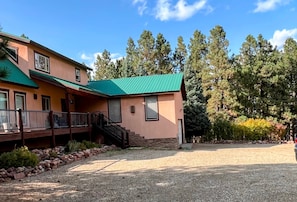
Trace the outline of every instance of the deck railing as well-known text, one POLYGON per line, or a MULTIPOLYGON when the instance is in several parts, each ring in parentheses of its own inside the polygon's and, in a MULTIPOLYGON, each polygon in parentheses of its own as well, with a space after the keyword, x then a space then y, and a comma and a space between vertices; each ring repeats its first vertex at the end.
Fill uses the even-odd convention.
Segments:
POLYGON ((88 118, 90 113, 73 112, 67 113, 69 112, 61 112, 45 111, 23 110, 0 110, 0 132, 8 133, 11 132, 19 132, 21 128, 24 130, 38 130, 54 128, 78 127, 88 127, 89 125, 88 118))

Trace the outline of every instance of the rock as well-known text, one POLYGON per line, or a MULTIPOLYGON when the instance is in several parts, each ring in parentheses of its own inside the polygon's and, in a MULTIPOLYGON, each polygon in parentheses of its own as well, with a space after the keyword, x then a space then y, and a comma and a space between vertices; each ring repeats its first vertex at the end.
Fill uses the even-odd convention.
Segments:
POLYGON ((23 172, 19 172, 21 173, 14 173, 13 175, 13 179, 17 180, 22 179, 25 177, 25 173, 23 172))
POLYGON ((0 171, 0 183, 9 181, 14 180, 18 180, 23 178, 27 176, 32 176, 37 175, 46 171, 58 168, 60 166, 71 163, 78 160, 102 153, 113 150, 118 148, 114 145, 109 146, 105 146, 102 148, 94 148, 72 153, 70 154, 65 154, 65 147, 61 146, 56 147, 51 149, 35 149, 31 151, 36 154, 40 160, 39 164, 33 168, 31 167, 22 167, 14 168, 12 167, 7 169, 1 168, 0 171), (52 156, 51 154, 55 153, 58 155, 52 156))

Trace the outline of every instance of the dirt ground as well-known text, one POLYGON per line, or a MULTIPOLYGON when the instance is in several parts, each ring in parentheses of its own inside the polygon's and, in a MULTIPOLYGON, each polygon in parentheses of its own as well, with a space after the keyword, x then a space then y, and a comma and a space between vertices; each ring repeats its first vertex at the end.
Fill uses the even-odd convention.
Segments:
POLYGON ((187 201, 245 201, 249 202, 278 201, 297 201, 297 167, 293 144, 227 144, 223 145, 217 144, 195 144, 192 150, 164 150, 132 149, 110 152, 79 161, 39 175, 20 180, 0 184, 0 201, 104 201, 168 201, 172 202, 187 201))

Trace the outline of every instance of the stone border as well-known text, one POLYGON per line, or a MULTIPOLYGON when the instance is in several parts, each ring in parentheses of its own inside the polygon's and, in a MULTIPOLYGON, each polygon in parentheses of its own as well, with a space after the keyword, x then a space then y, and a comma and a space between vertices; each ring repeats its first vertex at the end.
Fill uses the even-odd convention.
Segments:
POLYGON ((68 154, 64 151, 65 147, 61 146, 53 148, 43 149, 35 149, 31 151, 38 156, 40 161, 38 165, 33 168, 31 167, 22 167, 14 168, 14 167, 6 169, 2 168, 0 170, 0 183, 7 182, 14 180, 19 180, 23 178, 32 176, 37 175, 44 172, 52 170, 67 164, 96 155, 110 151, 120 149, 114 145, 109 146, 104 146, 100 148, 93 148, 75 152, 68 154))

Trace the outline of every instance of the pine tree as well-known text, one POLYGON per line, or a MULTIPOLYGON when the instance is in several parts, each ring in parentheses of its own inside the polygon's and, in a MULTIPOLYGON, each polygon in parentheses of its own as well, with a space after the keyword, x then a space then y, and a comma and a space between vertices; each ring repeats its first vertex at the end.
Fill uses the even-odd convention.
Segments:
POLYGON ((237 110, 239 114, 245 116, 255 118, 257 117, 256 104, 255 102, 257 98, 258 94, 258 90, 254 88, 255 83, 257 83, 259 79, 257 76, 257 70, 254 68, 255 66, 257 51, 257 41, 252 35, 248 35, 245 42, 241 46, 239 55, 235 59, 236 64, 235 73, 235 77, 236 82, 233 88, 236 92, 237 100, 239 103, 239 107, 237 110))
POLYGON ((284 46, 284 50, 282 56, 282 66, 285 73, 286 85, 285 87, 287 94, 288 99, 284 99, 286 102, 285 108, 287 113, 288 113, 288 117, 283 117, 288 120, 289 122, 291 118, 296 118, 297 110, 297 42, 292 38, 288 38, 285 42, 284 46))
POLYGON ((97 59, 94 64, 95 67, 94 80, 110 79, 114 77, 115 66, 114 64, 111 60, 110 52, 105 49, 100 57, 100 55, 97 56, 97 59))
POLYGON ((208 52, 206 57, 207 61, 207 68, 205 72, 204 70, 202 81, 203 79, 203 86, 205 90, 204 92, 207 98, 207 110, 210 117, 213 121, 218 115, 227 119, 231 119, 235 115, 232 110, 233 108, 234 100, 231 94, 231 90, 229 82, 233 76, 233 72, 230 65, 228 57, 228 49, 229 43, 226 38, 226 34, 222 26, 217 26, 210 31, 210 35, 208 39, 208 52))
POLYGON ((249 35, 246 39, 241 48, 240 54, 237 58, 237 67, 236 71, 237 87, 237 97, 242 107, 239 109, 239 113, 248 117, 259 118, 264 118, 270 116, 274 118, 280 119, 285 110, 284 109, 285 105, 284 100, 286 96, 285 87, 285 73, 281 67, 280 62, 280 53, 266 40, 260 34, 256 40, 253 36, 249 35))
POLYGON ((170 44, 164 37, 160 32, 157 36, 157 38, 155 44, 155 62, 156 66, 154 70, 153 69, 152 74, 165 74, 172 73, 172 60, 170 56, 171 50, 170 44))
POLYGON ((179 36, 178 38, 177 47, 174 52, 173 57, 173 62, 172 60, 173 66, 173 71, 176 72, 184 72, 185 64, 186 66, 187 53, 187 49, 183 39, 182 36, 179 36))
MULTIPOLYGON (((2 60, 6 58, 7 58, 7 53, 8 39, 4 37, 0 37, 0 60, 2 60)), ((0 78, 6 78, 10 72, 8 71, 6 67, 4 67, 0 66, 0 78)), ((1 28, 0 30, 1 32, 1 28)))
POLYGON ((210 126, 210 123, 206 112, 206 108, 205 99, 203 95, 203 91, 201 83, 202 81, 200 72, 204 67, 204 61, 206 53, 206 44, 205 37, 200 31, 195 31, 193 38, 190 39, 189 52, 190 54, 185 67, 184 72, 185 85, 187 94, 187 99, 184 104, 185 120, 186 135, 188 138, 194 135, 204 135, 208 130, 210 126))
POLYGON ((122 75, 125 77, 129 77, 136 76, 136 73, 139 62, 137 49, 133 39, 130 37, 128 40, 126 50, 126 56, 123 63, 122 75))
POLYGON ((138 59, 139 63, 137 68, 136 73, 138 76, 149 75, 154 74, 156 66, 155 63, 155 40, 151 32, 147 30, 144 30, 140 37, 140 38, 138 41, 138 59))

